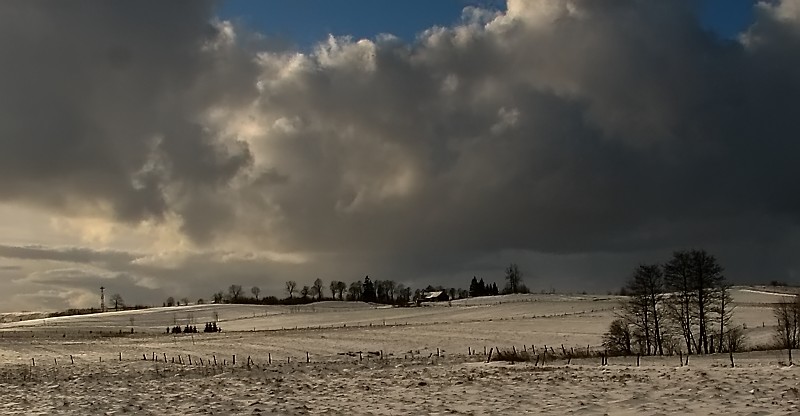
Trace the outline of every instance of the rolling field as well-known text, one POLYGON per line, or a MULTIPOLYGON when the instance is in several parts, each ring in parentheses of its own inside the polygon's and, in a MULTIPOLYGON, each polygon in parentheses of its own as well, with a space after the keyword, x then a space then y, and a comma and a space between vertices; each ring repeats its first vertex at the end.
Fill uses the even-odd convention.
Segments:
MULTIPOLYGON (((633 357, 612 357, 606 367, 595 356, 566 361, 558 350, 600 352, 603 334, 619 309, 619 298, 611 296, 510 295, 485 298, 476 298, 411 308, 392 308, 356 302, 327 301, 304 306, 196 305, 0 323, 0 392, 6 399, 0 406, 0 413, 145 414, 345 414, 542 414, 584 414, 685 413, 708 414, 790 414, 797 411, 798 389, 795 367, 784 367, 785 351, 737 353, 737 368, 730 368, 727 354, 692 358, 691 366, 679 366, 677 357, 644 357, 638 368, 633 357), (485 349, 512 349, 541 352, 546 345, 555 355, 545 364, 486 362, 485 349), (202 331, 204 323, 217 319, 223 332, 171 335, 165 333, 168 326, 194 324, 202 331)), ((754 288, 738 288, 733 292, 736 308, 734 323, 745 325, 750 345, 770 343, 774 328, 771 305, 785 296, 754 288)))

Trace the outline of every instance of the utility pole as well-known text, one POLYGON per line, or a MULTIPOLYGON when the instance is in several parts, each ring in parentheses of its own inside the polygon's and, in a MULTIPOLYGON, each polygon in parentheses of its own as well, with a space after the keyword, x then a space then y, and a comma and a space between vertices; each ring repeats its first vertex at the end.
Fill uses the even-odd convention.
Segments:
POLYGON ((104 294, 104 289, 105 289, 102 285, 100 288, 101 292, 100 303, 100 308, 101 312, 105 312, 106 310, 104 294))

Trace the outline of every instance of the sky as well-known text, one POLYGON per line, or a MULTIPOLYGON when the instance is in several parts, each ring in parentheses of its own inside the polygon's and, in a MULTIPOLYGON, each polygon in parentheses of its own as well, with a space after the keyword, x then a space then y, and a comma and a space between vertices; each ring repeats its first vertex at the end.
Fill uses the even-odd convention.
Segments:
MULTIPOLYGON (((371 38, 384 33, 392 34, 408 42, 413 41, 419 33, 434 26, 451 26, 459 22, 464 8, 473 7, 506 12, 505 2, 498 0, 411 0, 401 1, 379 0, 354 0, 346 1, 308 0, 256 2, 248 0, 229 0, 219 3, 216 14, 221 18, 231 20, 267 35, 281 39, 289 45, 301 48, 307 48, 331 34, 338 36, 351 36, 355 38, 371 38)), ((698 18, 703 26, 724 38, 734 38, 752 22, 755 0, 699 0, 696 5, 698 18)))
POLYGON ((620 287, 640 262, 665 262, 675 250, 703 248, 718 258, 732 283, 800 282, 799 174, 800 126, 795 110, 800 88, 800 0, 751 1, 739 0, 588 0, 294 1, 48 2, 0 2, 0 225, 0 311, 56 309, 97 306, 100 285, 131 303, 160 305, 167 297, 205 299, 232 284, 261 287, 262 295, 284 296, 284 281, 355 281, 366 276, 415 286, 467 287, 473 275, 502 286, 504 267, 517 262, 527 286, 534 290, 606 292, 620 287))

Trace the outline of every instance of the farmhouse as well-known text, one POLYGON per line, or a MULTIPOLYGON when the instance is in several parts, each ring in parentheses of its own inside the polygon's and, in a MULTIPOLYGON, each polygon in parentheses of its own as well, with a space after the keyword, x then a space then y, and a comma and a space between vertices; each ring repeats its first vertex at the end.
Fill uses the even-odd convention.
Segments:
POLYGON ((424 292, 422 296, 421 301, 425 302, 429 302, 450 301, 449 297, 446 292, 442 290, 443 291, 424 292))

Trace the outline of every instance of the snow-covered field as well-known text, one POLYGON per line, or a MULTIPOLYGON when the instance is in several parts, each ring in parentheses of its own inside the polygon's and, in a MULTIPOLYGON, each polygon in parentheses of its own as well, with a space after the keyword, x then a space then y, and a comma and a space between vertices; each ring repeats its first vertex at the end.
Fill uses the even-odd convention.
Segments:
MULTIPOLYGON (((661 414, 674 413, 713 414, 798 414, 798 370, 785 366, 785 352, 761 352, 736 354, 737 368, 730 368, 729 356, 692 357, 689 366, 679 366, 678 357, 645 357, 637 368, 634 358, 611 358, 608 366, 600 366, 599 357, 567 360, 551 357, 544 367, 533 363, 486 363, 484 348, 558 350, 600 351, 601 337, 614 317, 619 299, 611 296, 518 295, 470 299, 415 308, 378 307, 356 302, 324 302, 298 307, 226 305, 199 305, 0 323, 0 414, 429 414, 661 414), (202 331, 204 323, 217 318, 223 333, 164 335, 167 326, 194 324, 202 331)), ((774 330, 770 304, 781 298, 771 293, 749 288, 735 290, 737 324, 745 324, 751 344, 768 343, 774 330)))

